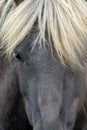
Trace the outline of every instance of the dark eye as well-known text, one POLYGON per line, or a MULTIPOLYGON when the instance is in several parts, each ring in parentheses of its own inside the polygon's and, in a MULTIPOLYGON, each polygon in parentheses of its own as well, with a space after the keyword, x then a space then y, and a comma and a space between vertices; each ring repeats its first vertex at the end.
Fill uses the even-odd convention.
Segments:
POLYGON ((18 61, 23 62, 24 62, 24 61, 21 55, 15 52, 13 53, 13 57, 17 59, 18 61))

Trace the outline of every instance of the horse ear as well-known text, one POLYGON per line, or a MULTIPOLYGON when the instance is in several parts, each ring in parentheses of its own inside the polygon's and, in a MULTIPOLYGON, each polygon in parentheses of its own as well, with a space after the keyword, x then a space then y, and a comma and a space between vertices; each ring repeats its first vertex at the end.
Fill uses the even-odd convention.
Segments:
POLYGON ((25 0, 14 0, 17 5, 18 5, 25 0))

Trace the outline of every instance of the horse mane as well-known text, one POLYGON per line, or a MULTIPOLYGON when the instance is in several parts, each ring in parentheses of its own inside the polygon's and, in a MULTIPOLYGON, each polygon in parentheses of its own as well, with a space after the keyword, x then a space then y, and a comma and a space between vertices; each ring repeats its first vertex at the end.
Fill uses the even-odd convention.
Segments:
POLYGON ((82 69, 83 67, 84 62, 86 62, 87 53, 86 55, 87 47, 87 4, 85 0, 24 0, 21 4, 16 7, 14 7, 14 0, 8 0, 7 4, 4 6, 0 20, 0 37, 1 41, 0 48, 5 48, 7 54, 10 56, 16 46, 20 44, 22 40, 27 36, 25 35, 30 35, 32 29, 37 19, 38 21, 38 27, 39 31, 38 36, 39 40, 45 44, 48 44, 49 48, 51 43, 54 47, 61 62, 63 64, 73 69, 73 70, 78 69, 82 69), (46 38, 46 30, 48 34, 48 38, 46 38))

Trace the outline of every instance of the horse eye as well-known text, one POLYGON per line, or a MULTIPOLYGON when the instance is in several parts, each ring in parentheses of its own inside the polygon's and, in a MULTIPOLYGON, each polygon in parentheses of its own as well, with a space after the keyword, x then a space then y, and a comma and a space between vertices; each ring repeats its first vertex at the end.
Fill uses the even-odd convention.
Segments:
POLYGON ((15 52, 13 53, 13 57, 17 59, 18 61, 23 62, 24 62, 24 61, 20 54, 19 54, 15 52))

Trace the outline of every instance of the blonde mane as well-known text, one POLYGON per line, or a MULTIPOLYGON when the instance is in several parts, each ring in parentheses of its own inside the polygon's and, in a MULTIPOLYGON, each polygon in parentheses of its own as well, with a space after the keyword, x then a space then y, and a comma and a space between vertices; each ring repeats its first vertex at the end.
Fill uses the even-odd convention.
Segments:
POLYGON ((8 0, 7 4, 4 6, 0 20, 0 35, 1 43, 0 47, 2 48, 5 47, 7 55, 8 53, 10 56, 16 46, 21 43, 21 41, 26 37, 24 36, 29 35, 37 19, 38 21, 38 26, 39 32, 38 36, 41 41, 45 44, 49 44, 50 46, 50 42, 54 47, 62 64, 68 66, 73 69, 80 69, 82 68, 87 56, 86 52, 87 50, 87 4, 85 0, 24 0, 19 6, 15 7, 14 4, 14 0, 8 0), (48 33, 48 38, 45 36, 46 29, 48 33), (49 42, 47 43, 47 42, 47 38, 48 39, 49 42))

